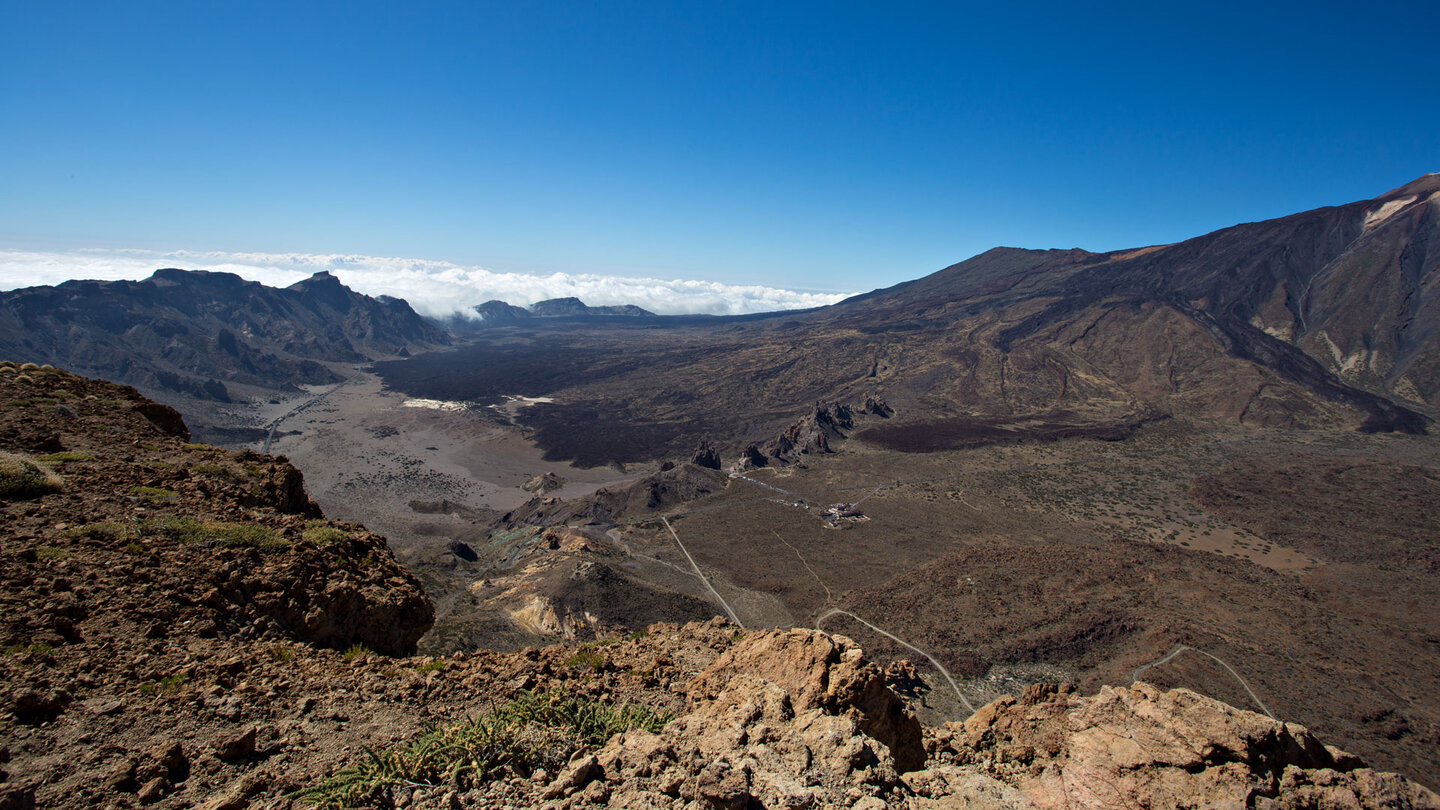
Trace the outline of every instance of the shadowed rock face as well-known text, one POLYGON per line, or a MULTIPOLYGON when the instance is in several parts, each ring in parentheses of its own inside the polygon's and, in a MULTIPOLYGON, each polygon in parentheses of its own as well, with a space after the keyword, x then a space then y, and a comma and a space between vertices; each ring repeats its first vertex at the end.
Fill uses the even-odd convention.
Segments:
POLYGON ((58 365, 156 391, 175 392, 200 399, 228 401, 227 382, 274 388, 339 381, 324 362, 356 363, 450 343, 446 332, 417 315, 404 300, 363 296, 344 287, 334 276, 324 272, 284 289, 270 288, 227 273, 162 269, 144 281, 69 281, 54 287, 36 287, 0 293, 0 356, 58 365))

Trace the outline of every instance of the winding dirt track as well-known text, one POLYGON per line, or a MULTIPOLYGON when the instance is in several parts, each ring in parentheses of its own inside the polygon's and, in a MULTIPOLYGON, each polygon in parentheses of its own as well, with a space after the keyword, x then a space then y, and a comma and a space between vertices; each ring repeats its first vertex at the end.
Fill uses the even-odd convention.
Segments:
POLYGON ((1182 652, 1191 651, 1205 656, 1220 664, 1236 679, 1259 708, 1272 719, 1276 719, 1269 709, 1233 667, 1222 659, 1206 651, 1184 645, 1179 645, 1162 658, 1136 668, 1132 674, 1132 684, 1137 681, 1141 673, 1147 669, 1160 666, 1170 661, 1182 652))

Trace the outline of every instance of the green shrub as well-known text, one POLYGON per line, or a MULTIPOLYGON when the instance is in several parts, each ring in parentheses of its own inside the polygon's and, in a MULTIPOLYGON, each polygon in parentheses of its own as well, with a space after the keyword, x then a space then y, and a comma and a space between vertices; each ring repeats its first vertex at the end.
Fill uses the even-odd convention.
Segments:
POLYGON ((221 464, 205 463, 192 465, 191 470, 195 473, 230 482, 238 482, 242 477, 237 471, 230 467, 221 464))
POLYGON ((287 547, 289 543, 274 529, 260 524, 247 523, 205 522, 201 529, 206 539, 218 541, 222 545, 234 547, 254 547, 268 550, 287 547))
POLYGON ((144 535, 161 537, 184 545, 207 544, 235 547, 254 547, 268 550, 287 547, 289 543, 274 529, 260 524, 213 521, 201 521, 191 517, 169 516, 147 519, 140 524, 140 530, 144 535))
POLYGON ((316 545, 322 546, 348 539, 350 535, 345 531, 329 525, 325 520, 313 520, 307 522, 302 534, 302 539, 316 545))
POLYGON ((148 681, 140 683, 138 689, 145 694, 175 694, 181 691, 187 680, 187 676, 183 674, 177 674, 155 681, 148 681))
POLYGON ((49 654, 53 648, 49 644, 42 642, 35 642, 27 645, 23 644, 14 645, 6 648, 3 651, 5 655, 26 656, 41 656, 49 654))
POLYGON ((27 455, 4 452, 0 452, 0 499, 9 500, 32 498, 61 491, 64 485, 62 479, 47 467, 27 455))
POLYGON ((35 459, 39 464, 50 465, 91 460, 95 458, 92 454, 76 451, 63 451, 35 457, 35 459))
POLYGON ((564 661, 567 666, 599 670, 606 664, 606 657, 601 653, 592 649, 581 649, 564 661))
POLYGON ((179 500, 179 495, 171 490, 153 487, 142 487, 135 488, 134 492, 143 501, 152 505, 168 503, 172 503, 179 500))
POLYGON ((266 652, 273 661, 283 663, 293 660, 295 656, 294 650, 288 646, 281 644, 274 644, 266 648, 266 652))
POLYGON ((435 786, 452 785, 465 789, 507 773, 529 774, 540 767, 554 773, 583 747, 600 745, 617 733, 638 727, 657 734, 669 719, 665 714, 643 706, 624 704, 618 706, 574 696, 560 690, 527 693, 479 718, 454 725, 429 729, 410 741, 379 752, 368 751, 365 759, 314 786, 291 795, 326 808, 353 808, 385 802, 389 789, 409 785, 435 786))
POLYGON ((363 644, 356 642, 343 652, 343 657, 345 661, 353 661, 368 657, 372 652, 363 644))
POLYGON ((151 518, 141 522, 141 531, 147 536, 157 536, 177 542, 188 544, 200 541, 203 525, 199 520, 188 517, 167 516, 160 518, 151 518))
POLYGON ((137 529, 132 525, 116 521, 101 521, 67 529, 66 536, 75 539, 83 537, 90 537, 108 539, 113 541, 132 540, 138 537, 137 529))

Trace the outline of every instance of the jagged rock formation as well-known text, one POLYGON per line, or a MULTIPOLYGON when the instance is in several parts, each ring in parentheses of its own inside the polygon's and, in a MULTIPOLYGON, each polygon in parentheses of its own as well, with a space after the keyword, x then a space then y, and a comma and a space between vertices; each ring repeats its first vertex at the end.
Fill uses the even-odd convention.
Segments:
MULTIPOLYGON (((762 446, 755 444, 748 445, 733 468, 741 470, 769 466, 773 464, 783 465, 797 463, 804 455, 831 453, 830 440, 846 438, 846 431, 854 428, 853 412, 849 406, 841 403, 828 404, 816 402, 813 411, 790 425, 775 438, 762 446)), ((874 404, 867 399, 866 408, 874 404)))
POLYGON ((859 413, 873 415, 884 418, 888 418, 894 415, 894 411, 883 398, 873 394, 867 395, 859 413))
POLYGON ((1020 809, 1140 807, 1373 808, 1431 808, 1440 806, 1440 796, 1401 776, 1370 770, 1357 758, 1321 743, 1305 729, 1234 708, 1182 689, 1163 692, 1143 683, 1082 698, 1067 686, 1035 684, 1018 700, 1008 696, 982 708, 966 721, 923 732, 900 700, 882 686, 880 673, 850 641, 811 631, 773 631, 746 635, 701 672, 688 686, 685 711, 658 734, 638 730, 616 735, 597 753, 572 759, 569 768, 539 788, 535 797, 554 807, 713 807, 1016 808, 1020 809))
POLYGON ((1322 743, 1306 729, 1235 708, 1181 688, 1164 692, 1141 682, 1130 688, 1103 687, 1097 695, 1082 698, 1067 687, 1035 683, 1017 700, 1008 697, 989 704, 963 723, 948 724, 928 741, 936 759, 953 764, 905 778, 914 790, 929 792, 934 799, 951 795, 953 783, 971 784, 975 770, 1014 790, 1012 808, 1055 808, 1085 806, 1162 806, 1288 808, 1341 807, 1430 807, 1440 803, 1435 793, 1394 774, 1373 771, 1356 757, 1322 743))
POLYGON ((563 487, 565 483, 564 479, 552 473, 546 473, 532 477, 521 486, 523 490, 539 495, 545 495, 563 487))
POLYGON ((227 273, 162 269, 143 281, 69 281, 53 287, 34 287, 0 293, 0 356, 21 357, 131 384, 149 392, 176 393, 199 399, 229 401, 233 384, 273 388, 336 382, 341 378, 323 363, 357 363, 449 344, 450 338, 441 328, 417 315, 404 300, 356 294, 324 271, 284 289, 271 288, 227 273))

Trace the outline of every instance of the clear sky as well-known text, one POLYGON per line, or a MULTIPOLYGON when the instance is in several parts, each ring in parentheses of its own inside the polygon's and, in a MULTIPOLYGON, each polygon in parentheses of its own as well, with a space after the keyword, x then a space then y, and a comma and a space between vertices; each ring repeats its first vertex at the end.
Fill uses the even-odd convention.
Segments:
POLYGON ((1041 3, 539 2, 41 2, 0 0, 0 248, 54 257, 85 248, 404 257, 496 272, 687 279, 812 291, 857 292, 917 277, 996 245, 1109 249, 1175 241, 1228 225, 1371 197, 1440 167, 1439 3, 1041 3))

